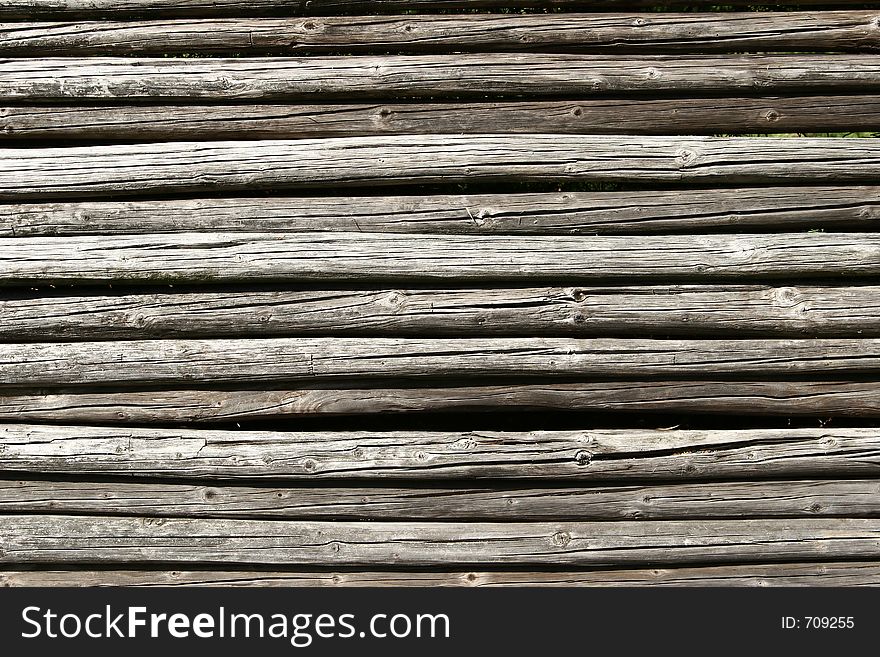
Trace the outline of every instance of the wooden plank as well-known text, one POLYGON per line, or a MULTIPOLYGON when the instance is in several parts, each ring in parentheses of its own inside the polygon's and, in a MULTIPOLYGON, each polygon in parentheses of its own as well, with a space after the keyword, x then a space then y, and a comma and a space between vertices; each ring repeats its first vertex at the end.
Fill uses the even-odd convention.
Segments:
POLYGON ((655 335, 765 337, 880 337, 880 286, 798 287, 684 285, 680 286, 541 288, 330 290, 235 290, 212 292, 129 294, 96 294, 85 296, 32 296, 0 299, 0 342, 100 340, 133 340, 149 338, 266 337, 310 335, 419 336, 607 336, 611 337, 655 335))
POLYGON ((773 97, 616 99, 583 98, 569 101, 524 101, 449 103, 326 104, 156 105, 100 106, 42 105, 0 107, 0 143, 18 140, 149 141, 347 137, 386 134, 469 134, 502 131, 508 133, 533 133, 538 129, 547 133, 668 135, 672 134, 809 133, 880 130, 880 95, 778 96, 773 97))
POLYGON ((148 586, 321 587, 335 586, 352 587, 418 587, 593 586, 705 586, 722 587, 745 586, 877 586, 880 582, 880 563, 869 561, 749 564, 696 567, 523 572, 485 571, 427 571, 405 572, 397 571, 353 572, 270 570, 95 570, 91 569, 61 570, 28 570, 9 568, 0 573, 0 587, 65 586, 148 586))
POLYGON ((484 431, 454 432, 399 431, 385 432, 292 432, 122 428, 7 424, 0 427, 0 467, 7 472, 40 474, 117 475, 146 477, 311 480, 413 480, 484 479, 620 481, 788 477, 843 477, 876 475, 880 464, 880 428, 814 429, 676 430, 608 429, 603 430, 506 432, 484 431))
POLYGON ((880 55, 821 54, 817 55, 664 55, 614 56, 520 53, 422 55, 238 58, 149 58, 113 57, 8 59, 0 61, 0 100, 7 102, 109 100, 265 100, 330 98, 359 99, 511 96, 516 97, 564 97, 614 93, 685 92, 746 92, 763 94, 809 89, 822 94, 845 90, 863 93, 880 91, 880 55))
POLYGON ((643 234, 711 231, 716 230, 793 231, 823 228, 861 228, 871 233, 880 217, 880 186, 813 186, 806 195, 802 187, 765 187, 680 190, 573 192, 419 196, 358 196, 222 198, 163 200, 92 201, 16 204, 0 204, 0 237, 30 237, 195 232, 354 232, 466 234, 643 234))
MULTIPOLYGON (((172 3, 162 0, 0 0, 0 18, 7 20, 31 20, 36 17, 81 18, 107 18, 157 16, 200 16, 308 15, 312 16, 341 13, 405 12, 439 10, 447 11, 504 9, 517 8, 523 9, 566 10, 584 8, 598 8, 614 10, 629 7, 656 7, 656 0, 394 0, 310 0, 307 4, 300 0, 178 0, 172 3)), ((789 4, 808 6, 864 6, 864 0, 798 0, 789 4)), ((712 3, 705 0, 676 0, 667 6, 712 7, 712 3)), ((726 5, 737 6, 750 5, 747 0, 731 0, 726 5)))
POLYGON ((758 561, 863 560, 876 558, 880 549, 880 519, 815 519, 518 523, 350 522, 105 517, 101 516, 0 515, 0 563, 129 564, 181 563, 296 565, 379 566, 517 565, 522 566, 611 566, 621 564, 704 564, 758 561))
POLYGON ((28 149, 0 148, 0 200, 43 200, 60 197, 90 197, 102 194, 120 195, 303 188, 373 187, 381 185, 572 181, 758 184, 801 182, 828 183, 875 183, 880 175, 880 144, 874 139, 818 138, 813 139, 674 137, 534 134, 530 135, 438 135, 218 142, 183 142, 28 149))
POLYGON ((876 12, 855 10, 811 13, 777 12, 674 13, 618 14, 502 14, 371 16, 353 16, 318 18, 259 18, 41 23, 16 23, 0 25, 0 54, 5 56, 114 55, 162 55, 174 53, 247 53, 295 54, 302 52, 344 52, 348 53, 525 51, 630 53, 786 51, 878 51, 876 12))
POLYGON ((592 382, 426 388, 304 388, 276 390, 222 390, 180 389, 156 391, 68 391, 6 393, 0 396, 0 420, 11 422, 95 423, 110 424, 218 424, 255 420, 274 420, 311 415, 334 416, 383 413, 410 413, 566 411, 732 414, 747 416, 880 417, 880 383, 869 381, 642 381, 592 382))
POLYGON ((664 520, 712 518, 834 517, 875 517, 880 515, 880 483, 876 479, 831 480, 706 482, 651 485, 560 487, 547 488, 499 487, 330 487, 233 486, 222 484, 141 483, 130 481, 0 480, 0 513, 34 513, 146 515, 181 517, 322 519, 333 520, 604 520, 639 519, 664 520))
POLYGON ((271 282, 376 283, 468 282, 472 283, 523 282, 579 285, 614 282, 703 282, 874 276, 880 273, 880 235, 873 233, 803 233, 734 235, 606 236, 519 236, 483 235, 459 236, 331 232, 298 234, 275 234, 230 232, 66 237, 0 238, 0 284, 9 286, 54 283, 267 283, 271 282))
POLYGON ((401 379, 421 381, 542 377, 546 379, 645 377, 784 376, 814 374, 876 374, 880 369, 880 339, 712 340, 533 338, 298 338, 110 341, 96 342, 0 344, 0 386, 104 386, 145 385, 285 383, 306 382, 310 384, 357 380, 382 381, 401 379))

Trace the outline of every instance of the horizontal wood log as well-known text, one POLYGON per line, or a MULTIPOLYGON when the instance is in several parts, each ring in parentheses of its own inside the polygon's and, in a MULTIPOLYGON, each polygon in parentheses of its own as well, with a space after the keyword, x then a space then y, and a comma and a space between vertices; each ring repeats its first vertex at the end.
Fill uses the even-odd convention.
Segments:
POLYGON ((754 232, 830 228, 859 228, 872 233, 880 220, 880 186, 813 186, 806 195, 802 187, 763 187, 678 190, 587 192, 414 196, 347 196, 104 201, 14 204, 0 204, 0 237, 23 237, 243 231, 268 233, 351 232, 471 234, 640 234, 759 229, 754 232))
POLYGON ((135 385, 291 383, 404 379, 414 381, 540 377, 554 379, 630 377, 711 377, 729 375, 778 376, 816 374, 876 374, 880 369, 880 339, 696 340, 537 338, 299 338, 111 341, 97 342, 0 344, 0 386, 135 385))
POLYGON ((433 388, 302 388, 294 390, 229 390, 99 391, 29 392, 0 394, 0 420, 11 422, 97 423, 116 424, 226 424, 248 420, 272 420, 311 415, 339 416, 376 413, 573 411, 726 414, 751 416, 880 417, 880 383, 869 381, 707 381, 643 381, 535 384, 433 388))
POLYGON ((196 106, 178 105, 79 106, 36 105, 0 107, 0 143, 11 140, 154 141, 233 139, 270 139, 363 136, 385 134, 459 134, 496 132, 521 133, 626 134, 665 135, 675 134, 808 133, 880 130, 880 95, 843 95, 839 96, 794 96, 718 98, 614 99, 585 98, 569 101, 352 104, 260 104, 196 106))
POLYGON ((581 14, 490 14, 406 16, 353 16, 318 18, 258 18, 57 23, 0 23, 0 55, 58 56, 63 55, 163 55, 171 53, 253 53, 292 54, 303 52, 387 53, 394 52, 568 51, 626 53, 785 51, 877 51, 880 47, 876 12, 859 10, 810 13, 746 12, 713 13, 581 14))
POLYGON ((785 90, 831 93, 840 89, 863 93, 880 91, 880 55, 743 55, 665 55, 615 56, 519 53, 367 56, 236 58, 62 58, 7 59, 0 61, 0 101, 130 100, 263 100, 331 98, 345 99, 471 97, 558 97, 616 93, 685 92, 750 92, 764 95, 785 90))
POLYGON ((50 283, 256 283, 285 282, 362 283, 499 282, 576 284, 619 282, 699 282, 875 276, 880 272, 880 237, 875 233, 797 233, 761 235, 582 236, 458 236, 329 232, 297 235, 232 232, 68 237, 0 238, 0 285, 36 285, 50 283))
POLYGON ((0 513, 39 513, 140 515, 186 517, 322 519, 335 520, 535 520, 562 519, 592 520, 808 517, 863 517, 880 515, 880 481, 857 479, 853 480, 821 480, 682 483, 665 485, 600 486, 539 488, 483 487, 314 487, 240 486, 201 484, 74 481, 56 480, 0 480, 0 513))
POLYGON ((0 149, 0 200, 44 200, 55 197, 176 193, 340 187, 371 187, 387 185, 509 182, 624 181, 679 183, 875 183, 880 175, 880 145, 876 139, 819 138, 813 139, 544 135, 431 135, 219 142, 190 142, 31 149, 0 149))
POLYGON ((454 572, 420 571, 336 572, 276 570, 227 571, 211 570, 92 570, 78 568, 74 570, 51 570, 43 568, 32 570, 9 568, 0 573, 0 587, 41 586, 142 586, 195 587, 199 586, 262 587, 377 587, 381 586, 412 587, 426 586, 437 587, 576 586, 706 586, 721 587, 744 586, 876 586, 880 580, 880 563, 869 561, 854 562, 786 563, 668 568, 582 570, 562 572, 508 572, 500 571, 454 572))
MULTIPOLYGON (((37 17, 81 18, 120 18, 166 16, 193 16, 314 15, 359 12, 364 13, 441 10, 446 11, 464 10, 468 11, 519 8, 527 9, 564 10, 583 8, 599 8, 615 10, 628 7, 656 7, 656 0, 533 0, 406 0, 311 0, 305 3, 300 0, 177 0, 173 4, 163 0, 0 0, 0 19, 28 20, 37 17)), ((864 0, 798 0, 791 4, 807 6, 864 6, 864 0)), ((665 3, 669 6, 692 6, 713 7, 707 0, 677 0, 665 3)), ((731 0, 727 5, 742 6, 751 4, 746 0, 731 0)))
POLYGON ((183 563, 295 565, 380 566, 448 566, 451 562, 464 565, 578 566, 632 564, 701 564, 746 562, 760 560, 771 562, 876 558, 880 547, 880 519, 828 519, 581 522, 531 523, 461 523, 347 522, 147 518, 33 515, 0 515, 0 563, 131 564, 183 563))
POLYGON ((0 299, 0 342, 38 342, 90 340, 132 340, 148 338, 265 337, 309 335, 423 336, 641 336, 652 335, 766 337, 773 336, 880 337, 880 286, 795 287, 682 285, 678 286, 546 288, 331 290, 287 290, 49 296, 0 299))
POLYGON ((601 481, 789 477, 844 477, 874 475, 880 470, 880 429, 640 430, 618 429, 576 431, 486 432, 282 432, 90 427, 8 424, 0 427, 0 467, 7 472, 48 474, 107 475, 177 478, 281 479, 288 480, 496 479, 501 478, 601 481))

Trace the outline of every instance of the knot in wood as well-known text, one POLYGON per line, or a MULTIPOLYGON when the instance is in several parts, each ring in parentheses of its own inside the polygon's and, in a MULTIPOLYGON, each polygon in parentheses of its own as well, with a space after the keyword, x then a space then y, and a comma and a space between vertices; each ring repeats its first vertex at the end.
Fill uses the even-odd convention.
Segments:
POLYGON ((302 466, 305 471, 310 473, 314 472, 317 468, 317 464, 315 460, 311 459, 305 459, 302 466))
POLYGON ((560 547, 564 547, 568 545, 571 541, 571 537, 569 533, 563 531, 555 532, 552 537, 552 541, 555 546, 560 547))
POLYGON ((643 26, 647 24, 647 20, 641 17, 638 17, 633 20, 631 24, 635 27, 639 27, 643 26))
POLYGON ((586 450, 580 450, 576 453, 575 458, 577 465, 582 466, 586 466, 590 464, 592 460, 593 454, 586 450))
POLYGON ((688 166, 692 164, 696 160, 697 156, 696 152, 688 149, 680 149, 677 153, 677 158, 679 162, 682 166, 688 166))
POLYGON ((776 122, 781 117, 778 111, 771 109, 764 114, 765 119, 769 122, 776 122))
POLYGON ((570 296, 575 302, 580 303, 586 300, 588 296, 586 292, 582 289, 577 288, 573 288, 570 292, 570 296))

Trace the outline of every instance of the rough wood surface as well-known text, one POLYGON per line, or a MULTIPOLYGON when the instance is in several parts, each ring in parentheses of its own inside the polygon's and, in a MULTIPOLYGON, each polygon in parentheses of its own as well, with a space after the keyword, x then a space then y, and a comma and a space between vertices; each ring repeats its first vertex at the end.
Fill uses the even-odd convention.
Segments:
POLYGON ((684 285, 680 286, 537 288, 330 290, 277 290, 131 294, 95 294, 87 296, 18 296, 0 300, 0 342, 102 340, 134 340, 148 338, 269 337, 306 335, 427 336, 643 336, 880 337, 880 286, 794 287, 684 285))
POLYGON ((592 520, 808 517, 874 517, 880 515, 880 482, 873 479, 831 480, 709 482, 648 485, 563 487, 550 488, 458 486, 454 487, 322 487, 232 486, 223 484, 139 483, 128 481, 0 480, 0 513, 36 513, 134 515, 186 517, 270 518, 348 520, 536 520, 561 519, 592 520))
POLYGON ((244 198, 220 198, 168 200, 91 201, 0 205, 0 237, 22 237, 242 231, 270 233, 283 232, 368 232, 462 234, 643 234, 751 229, 765 231, 856 227, 872 233, 880 220, 880 186, 813 186, 806 195, 802 187, 760 187, 680 190, 618 191, 419 196, 355 196, 244 198))
POLYGON ((331 383, 348 380, 367 381, 402 379, 417 381, 538 377, 557 379, 616 377, 708 377, 728 375, 781 377, 810 374, 876 374, 880 369, 880 339, 669 340, 665 339, 559 338, 298 338, 110 341, 94 342, 0 344, 0 386, 56 386, 77 385, 108 386, 178 384, 331 383))
MULTIPOLYGON (((246 16, 279 14, 288 15, 316 15, 357 12, 365 13, 440 10, 460 10, 477 11, 494 9, 525 8, 556 10, 579 8, 599 8, 617 10, 628 7, 656 7, 656 0, 406 0, 279 0, 176 0, 172 4, 165 0, 0 0, 0 19, 32 19, 36 16, 69 18, 73 17, 106 18, 154 16, 205 16, 228 15, 246 16)), ((789 4, 808 6, 864 6, 864 0, 798 0, 789 4)), ((677 0, 666 4, 674 6, 714 6, 706 0, 677 0)), ((730 0, 726 5, 741 6, 750 4, 751 0, 730 0)))
POLYGON ((11 140, 152 141, 366 136, 381 134, 451 134, 496 132, 523 133, 628 134, 668 135, 672 134, 803 133, 880 130, 880 95, 845 95, 841 96, 796 96, 717 98, 619 99, 584 98, 570 101, 350 104, 149 105, 106 106, 38 105, 0 107, 0 143, 11 140))
POLYGON ((622 181, 688 183, 875 183, 880 175, 880 140, 836 138, 736 138, 534 134, 530 135, 408 135, 317 139, 216 142, 184 142, 29 149, 0 148, 0 200, 43 200, 60 197, 201 192, 397 185, 507 182, 622 181))
POLYGON ((104 391, 29 392, 0 394, 0 420, 11 422, 95 423, 118 424, 226 424, 248 420, 275 420, 308 415, 340 416, 367 413, 578 411, 718 414, 823 417, 840 416, 880 418, 880 383, 869 381, 706 381, 646 381, 563 383, 433 388, 411 387, 356 389, 303 388, 292 390, 200 390, 194 389, 134 392, 104 391))
POLYGON ((880 563, 869 561, 842 562, 755 564, 672 568, 583 570, 560 572, 505 572, 501 571, 467 572, 425 572, 378 571, 342 572, 258 570, 221 571, 217 570, 49 570, 45 569, 31 570, 8 568, 0 574, 0 587, 29 586, 172 586, 193 587, 197 586, 324 587, 330 586, 361 587, 393 586, 398 587, 425 586, 438 587, 571 586, 705 586, 722 587, 745 586, 762 587, 785 586, 880 586, 880 563))
POLYGON ((580 285, 611 282, 736 281, 851 276, 876 276, 880 271, 880 235, 873 233, 805 233, 732 235, 608 236, 459 236, 330 232, 299 234, 275 234, 231 232, 68 237, 0 238, 0 285, 34 285, 49 283, 194 283, 291 282, 356 283, 504 282, 551 283, 580 285))
POLYGON ((108 55, 190 53, 271 53, 277 55, 304 52, 420 52, 541 51, 545 52, 590 51, 617 53, 646 52, 676 52, 821 51, 872 51, 880 49, 876 11, 789 12, 661 13, 631 14, 504 14, 373 16, 353 16, 318 18, 258 18, 62 23, 0 23, 0 55, 58 56, 63 55, 108 55))
POLYGON ((574 566, 644 564, 701 564, 764 561, 856 560, 875 559, 880 549, 880 520, 823 518, 816 519, 506 523, 349 522, 106 517, 35 515, 0 515, 0 563, 131 564, 182 563, 296 565, 327 566, 447 566, 451 563, 469 565, 574 566))
POLYGON ((6 471, 19 473, 140 476, 144 477, 314 480, 469 479, 503 478, 601 481, 791 477, 834 477, 876 475, 880 465, 880 429, 626 430, 500 432, 484 431, 456 432, 289 432, 122 428, 7 424, 0 427, 0 465, 6 471))
POLYGON ((866 93, 880 90, 880 55, 686 55, 613 56, 521 53, 482 54, 247 58, 111 58, 107 57, 10 59, 0 60, 0 101, 17 102, 120 99, 153 101, 193 99, 216 100, 271 100, 299 98, 335 98, 356 99, 400 97, 575 96, 616 92, 757 92, 765 95, 775 91, 808 89, 823 93, 844 90, 866 93))

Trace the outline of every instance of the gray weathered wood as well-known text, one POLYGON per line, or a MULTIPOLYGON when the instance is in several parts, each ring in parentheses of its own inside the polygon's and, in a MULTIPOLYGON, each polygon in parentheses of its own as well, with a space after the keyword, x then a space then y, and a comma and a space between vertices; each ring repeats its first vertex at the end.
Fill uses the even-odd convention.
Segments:
POLYGON ((618 92, 755 92, 766 94, 777 91, 809 89, 826 93, 841 89, 866 93, 880 90, 880 55, 720 55, 714 56, 672 55, 612 56, 521 53, 485 54, 247 58, 111 58, 107 57, 10 59, 0 61, 0 101, 43 101, 127 99, 152 101, 193 99, 240 100, 310 98, 343 98, 347 99, 464 96, 577 96, 618 92))
POLYGON ((572 192, 418 196, 343 196, 102 201, 14 204, 0 204, 0 237, 26 237, 194 232, 367 232, 463 234, 643 234, 727 230, 791 230, 857 227, 871 233, 880 221, 880 186, 813 186, 806 195, 802 187, 761 187, 677 190, 572 192))
POLYGON ((191 192, 384 185, 551 181, 614 181, 718 183, 862 182, 875 183, 880 175, 880 140, 835 138, 792 139, 530 134, 526 135, 406 135, 317 139, 216 142, 191 142, 28 149, 0 149, 0 200, 10 200, 84 196, 191 192))
POLYGON ((293 390, 217 390, 181 389, 158 391, 78 391, 6 393, 0 396, 0 420, 11 422, 97 423, 118 424, 220 424, 249 420, 281 419, 307 415, 339 416, 366 413, 577 411, 679 413, 828 417, 833 416, 880 417, 880 383, 869 381, 639 381, 480 386, 435 388, 410 387, 355 389, 302 388, 293 390))
POLYGON ((503 14, 372 16, 353 16, 318 18, 257 18, 59 23, 0 23, 0 55, 58 56, 63 55, 164 55, 170 53, 270 53, 276 55, 304 52, 420 52, 541 51, 545 52, 590 51, 617 53, 646 52, 684 52, 811 51, 870 51, 879 49, 876 12, 858 10, 799 13, 761 12, 689 13, 503 14))
POLYGON ((333 104, 253 104, 193 106, 179 105, 75 106, 40 105, 0 107, 0 142, 12 140, 72 140, 141 141, 264 138, 343 137, 383 134, 449 134, 502 132, 513 133, 636 134, 668 135, 673 134, 806 133, 880 130, 880 95, 844 95, 840 96, 778 96, 774 97, 615 99, 584 98, 570 101, 528 101, 443 103, 333 104))
POLYGON ((876 374, 880 369, 880 339, 694 340, 579 338, 297 338, 186 340, 161 340, 0 344, 0 386, 128 385, 292 383, 332 383, 347 380, 419 380, 530 377, 561 379, 598 377, 777 376, 815 374, 876 374))
POLYGON ((163 563, 260 564, 327 566, 447 566, 451 563, 466 565, 579 566, 631 564, 698 564, 773 561, 874 559, 880 551, 880 519, 815 519, 508 523, 348 522, 155 518, 31 515, 0 515, 0 563, 131 564, 163 563))
POLYGON ((880 286, 798 287, 684 285, 680 286, 539 288, 234 291, 73 296, 40 296, 0 299, 0 341, 13 342, 159 338, 260 337, 309 335, 422 336, 593 336, 652 335, 766 337, 777 336, 880 337, 880 286))
POLYGON ((34 285, 42 283, 228 283, 251 282, 407 282, 512 282, 577 284, 654 281, 737 281, 848 276, 876 276, 880 271, 880 235, 873 233, 805 233, 732 235, 606 236, 459 236, 330 232, 298 234, 275 234, 230 232, 66 237, 0 238, 0 285, 34 285))
POLYGON ((149 570, 87 569, 61 570, 8 568, 0 573, 0 587, 41 586, 139 586, 195 587, 200 586, 259 587, 376 587, 380 586, 411 587, 426 586, 439 587, 572 586, 704 586, 723 587, 744 586, 763 587, 786 586, 880 586, 880 563, 872 561, 754 564, 671 568, 582 570, 562 572, 434 571, 403 572, 399 571, 355 572, 237 570, 149 570))
POLYGON ((591 520, 807 517, 880 516, 880 483, 876 479, 832 480, 704 482, 650 485, 562 487, 551 488, 458 486, 454 487, 323 487, 233 486, 226 484, 139 483, 130 481, 0 480, 0 513, 38 513, 140 515, 184 517, 244 517, 345 520, 530 520, 563 519, 591 520))
MULTIPOLYGON (((628 7, 656 7, 656 0, 406 0, 281 0, 175 0, 172 4, 166 0, 0 0, 0 18, 29 20, 36 16, 65 18, 80 17, 102 17, 111 18, 139 16, 204 16, 233 15, 244 16, 282 14, 287 15, 318 15, 359 12, 370 14, 383 11, 472 10, 531 8, 550 10, 597 7, 615 10, 628 7)), ((864 0, 799 0, 788 4, 803 5, 864 6, 864 0)), ((665 4, 673 6, 714 6, 707 0, 676 0, 665 4)), ((736 6, 748 5, 752 0, 731 0, 725 4, 736 6)))
POLYGON ((183 478, 255 478, 297 480, 488 479, 498 478, 602 481, 790 477, 833 477, 876 475, 880 467, 880 428, 814 429, 676 430, 609 430, 505 432, 481 431, 459 432, 292 432, 122 428, 7 424, 0 426, 0 467, 8 472, 50 474, 111 475, 183 478))

